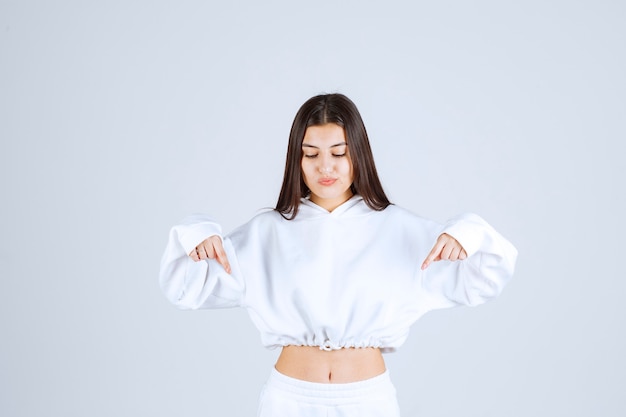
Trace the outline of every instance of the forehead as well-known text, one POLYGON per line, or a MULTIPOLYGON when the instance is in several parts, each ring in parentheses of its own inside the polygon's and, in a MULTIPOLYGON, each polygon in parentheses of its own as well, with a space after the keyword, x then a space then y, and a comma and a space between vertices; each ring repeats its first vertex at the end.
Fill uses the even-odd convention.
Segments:
POLYGON ((339 144, 345 144, 346 142, 345 132, 343 128, 336 124, 331 123, 329 124, 315 126, 311 126, 306 129, 303 141, 303 145, 309 145, 321 148, 335 146, 339 144))

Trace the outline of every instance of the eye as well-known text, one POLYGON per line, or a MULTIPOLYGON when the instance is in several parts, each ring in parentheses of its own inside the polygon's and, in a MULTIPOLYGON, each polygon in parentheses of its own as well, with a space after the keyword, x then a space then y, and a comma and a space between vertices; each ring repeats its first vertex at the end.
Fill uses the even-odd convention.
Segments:
POLYGON ((346 155, 346 153, 342 153, 344 154, 333 154, 333 156, 338 158, 345 157, 346 155))
POLYGON ((317 157, 319 155, 315 154, 304 154, 304 157, 307 158, 312 159, 317 157))

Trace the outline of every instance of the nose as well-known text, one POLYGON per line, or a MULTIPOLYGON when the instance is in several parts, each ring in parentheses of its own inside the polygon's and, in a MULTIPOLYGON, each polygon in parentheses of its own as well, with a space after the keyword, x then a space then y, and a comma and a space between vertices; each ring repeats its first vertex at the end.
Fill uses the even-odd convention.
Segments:
POLYGON ((321 174, 328 174, 332 173, 334 168, 333 165, 332 159, 328 158, 323 158, 320 164, 318 169, 321 174))
POLYGON ((323 175, 329 175, 334 172, 336 160, 334 160, 332 154, 324 152, 320 154, 316 160, 318 164, 318 171, 323 175))
POLYGON ((332 167, 323 165, 319 168, 320 173, 324 174, 328 174, 332 172, 332 167))

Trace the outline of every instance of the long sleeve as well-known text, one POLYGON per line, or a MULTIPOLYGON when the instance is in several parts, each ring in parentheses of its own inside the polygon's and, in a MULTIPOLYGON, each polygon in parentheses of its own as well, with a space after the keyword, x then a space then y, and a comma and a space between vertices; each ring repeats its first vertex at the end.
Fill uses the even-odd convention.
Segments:
POLYGON ((222 238, 220 225, 204 215, 195 215, 187 218, 179 225, 175 226, 170 230, 168 242, 161 261, 160 275, 159 279, 161 288, 170 302, 182 309, 217 308, 233 307, 241 305, 245 287, 238 264, 236 254, 231 240, 222 238), (194 262, 188 255, 197 245, 207 238, 214 235, 220 236, 232 269, 231 275, 227 273, 217 261, 213 260, 194 262))
POLYGON ((485 221, 480 217, 474 214, 464 214, 453 219, 446 224, 441 233, 446 233, 454 237, 466 250, 468 257, 462 261, 450 262, 442 261, 431 264, 422 274, 422 286, 428 301, 429 309, 443 308, 458 305, 476 306, 498 296, 513 274, 517 255, 517 251, 514 246, 497 232, 485 221))

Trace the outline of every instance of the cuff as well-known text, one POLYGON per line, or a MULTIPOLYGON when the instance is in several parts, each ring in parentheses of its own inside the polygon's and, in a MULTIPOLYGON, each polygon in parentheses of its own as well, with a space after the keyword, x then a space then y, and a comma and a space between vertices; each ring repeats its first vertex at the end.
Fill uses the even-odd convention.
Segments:
POLYGON ((486 223, 480 216, 472 213, 466 213, 449 220, 441 233, 447 233, 456 239, 467 253, 468 257, 476 253, 481 246, 484 238, 484 230, 486 223))

